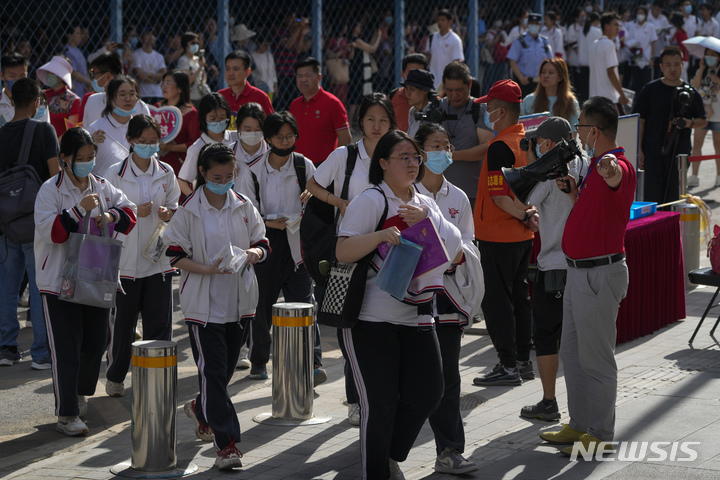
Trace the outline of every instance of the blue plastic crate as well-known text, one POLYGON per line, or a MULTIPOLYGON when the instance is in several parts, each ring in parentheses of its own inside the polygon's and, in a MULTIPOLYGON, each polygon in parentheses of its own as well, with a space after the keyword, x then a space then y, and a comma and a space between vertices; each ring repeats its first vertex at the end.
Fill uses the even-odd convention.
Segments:
POLYGON ((636 202, 638 201, 632 203, 631 207, 630 220, 642 218, 656 213, 657 207, 657 202, 636 202))

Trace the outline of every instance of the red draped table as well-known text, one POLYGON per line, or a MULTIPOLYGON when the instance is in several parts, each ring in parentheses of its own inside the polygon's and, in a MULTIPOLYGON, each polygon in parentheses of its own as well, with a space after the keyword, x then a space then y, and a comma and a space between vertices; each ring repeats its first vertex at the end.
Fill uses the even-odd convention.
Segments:
POLYGON ((629 284, 627 296, 621 303, 616 324, 617 328, 617 343, 623 343, 651 333, 686 316, 684 269, 679 212, 658 212, 653 215, 629 222, 625 237, 625 245, 629 275, 629 284))

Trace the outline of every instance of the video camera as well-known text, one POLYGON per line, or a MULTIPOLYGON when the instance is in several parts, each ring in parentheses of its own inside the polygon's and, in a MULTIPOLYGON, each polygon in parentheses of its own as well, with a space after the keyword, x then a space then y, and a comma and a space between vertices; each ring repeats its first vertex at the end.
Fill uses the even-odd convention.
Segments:
POLYGON ((673 98, 674 111, 670 112, 670 120, 673 126, 672 132, 662 150, 662 155, 666 155, 674 153, 678 138, 681 129, 687 128, 687 123, 685 119, 688 113, 688 108, 695 93, 694 89, 688 83, 683 83, 676 87, 673 98))
POLYGON ((456 115, 449 116, 445 111, 440 108, 440 101, 436 98, 431 102, 429 106, 425 112, 415 112, 414 117, 417 120, 425 122, 440 124, 446 120, 458 119, 456 115))
MULTIPOLYGON (((502 174, 507 184, 517 199, 526 205, 531 193, 538 183, 566 176, 569 172, 568 163, 575 158, 581 156, 581 152, 575 140, 563 140, 536 161, 521 168, 502 168, 502 174)), ((564 192, 569 193, 570 188, 567 184, 564 192)))

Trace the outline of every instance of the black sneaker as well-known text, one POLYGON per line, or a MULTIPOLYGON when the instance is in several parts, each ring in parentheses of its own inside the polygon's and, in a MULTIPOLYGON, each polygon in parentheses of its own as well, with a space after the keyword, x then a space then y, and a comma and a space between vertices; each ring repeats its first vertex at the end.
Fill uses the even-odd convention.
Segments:
POLYGON ((11 347, 3 347, 0 350, 0 366, 12 366, 16 363, 22 360, 22 351, 16 345, 11 347))
POLYGON ((502 364, 498 363, 491 372, 488 373, 481 377, 476 377, 473 382, 475 385, 484 386, 491 386, 495 385, 502 386, 518 386, 522 384, 522 380, 519 374, 518 367, 508 368, 504 367, 502 364))
POLYGON ((535 379, 533 364, 534 363, 530 360, 526 361, 518 361, 517 364, 520 375, 523 380, 531 380, 535 379))
POLYGON ((560 419, 560 412, 555 398, 548 406, 541 400, 538 404, 523 407, 520 414, 522 417, 530 419, 538 419, 546 421, 556 421, 560 419))

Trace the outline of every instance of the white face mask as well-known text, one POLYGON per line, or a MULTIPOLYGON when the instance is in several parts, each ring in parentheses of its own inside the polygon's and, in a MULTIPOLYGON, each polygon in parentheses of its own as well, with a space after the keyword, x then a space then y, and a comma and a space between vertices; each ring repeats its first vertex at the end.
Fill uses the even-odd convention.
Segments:
POLYGON ((645 21, 646 17, 644 14, 638 14, 637 17, 637 21, 641 23, 645 21))
POLYGON ((597 140, 597 136, 593 144, 593 148, 590 148, 588 143, 587 143, 589 140, 590 132, 589 130, 587 137, 586 136, 586 141, 583 147, 584 149, 591 158, 594 158, 595 152, 595 148, 597 140))
POLYGON ((263 139, 263 131, 247 132, 242 131, 239 135, 242 142, 250 146, 254 146, 260 143, 263 139))

